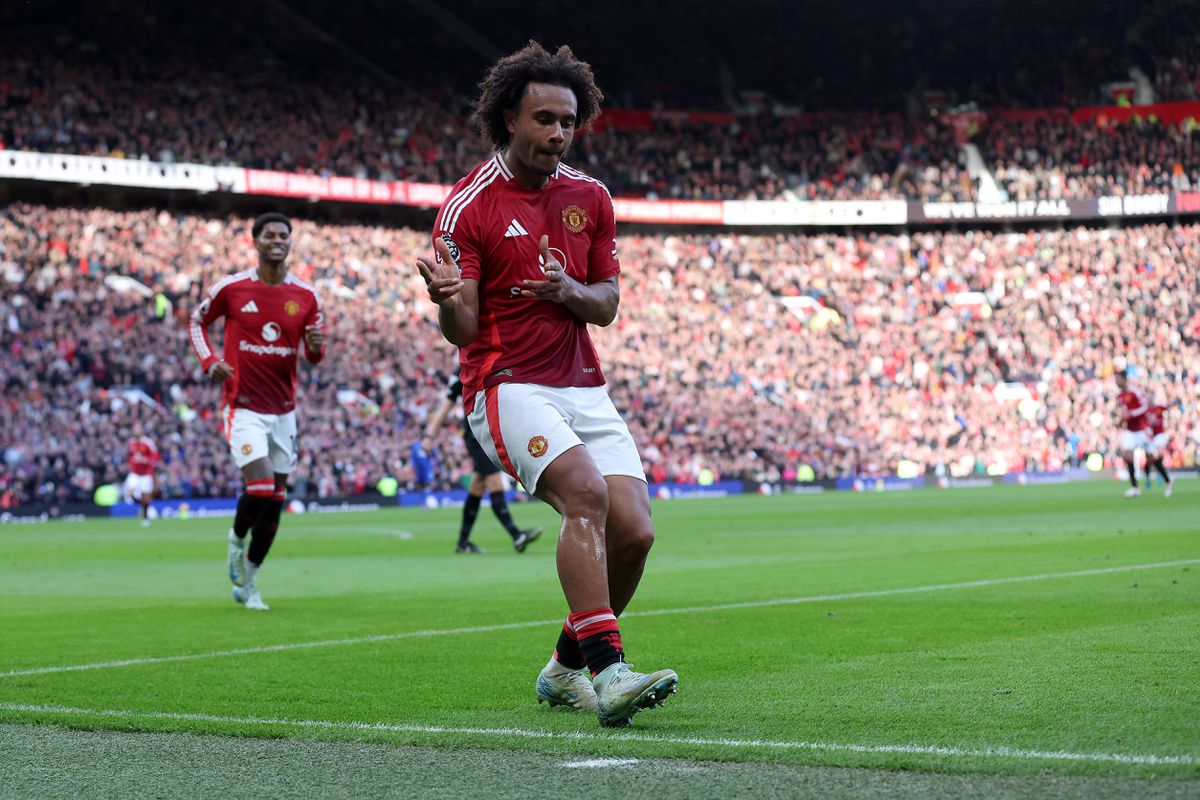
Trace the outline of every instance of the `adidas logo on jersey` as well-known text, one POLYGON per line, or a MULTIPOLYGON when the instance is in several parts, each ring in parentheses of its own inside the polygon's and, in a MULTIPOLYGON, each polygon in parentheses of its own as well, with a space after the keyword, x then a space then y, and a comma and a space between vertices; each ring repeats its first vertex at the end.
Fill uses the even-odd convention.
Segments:
POLYGON ((253 300, 250 300, 239 310, 243 313, 259 313, 259 309, 253 300))
POLYGON ((516 219, 513 219, 508 228, 504 236, 506 238, 513 238, 529 234, 516 219))

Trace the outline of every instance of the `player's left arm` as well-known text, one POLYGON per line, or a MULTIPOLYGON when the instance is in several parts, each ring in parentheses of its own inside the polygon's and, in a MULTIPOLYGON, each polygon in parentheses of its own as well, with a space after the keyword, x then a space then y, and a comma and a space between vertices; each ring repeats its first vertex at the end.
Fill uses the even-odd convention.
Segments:
POLYGON ((324 318, 319 299, 314 294, 314 302, 306 319, 304 330, 305 358, 311 364, 318 364, 324 358, 326 339, 324 328, 324 318))

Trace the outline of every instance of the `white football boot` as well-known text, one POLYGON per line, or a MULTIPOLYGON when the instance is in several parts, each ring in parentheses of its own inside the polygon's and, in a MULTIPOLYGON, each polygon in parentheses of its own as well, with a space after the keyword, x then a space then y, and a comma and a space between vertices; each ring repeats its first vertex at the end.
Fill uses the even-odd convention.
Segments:
POLYGON ((229 577, 234 586, 241 587, 245 585, 246 581, 245 540, 237 538, 232 527, 228 533, 228 571, 229 577))
POLYGON ((536 695, 538 703, 546 702, 553 706, 565 705, 577 710, 597 713, 597 696, 586 668, 575 670, 566 669, 552 658, 539 674, 536 683, 536 695))
POLYGON ((673 670, 665 669, 649 674, 643 674, 633 671, 630 665, 624 662, 615 662, 594 677, 593 683, 596 693, 600 725, 607 727, 626 727, 632 725, 631 718, 637 711, 662 705, 668 696, 676 692, 678 684, 678 676, 673 670))
POLYGON ((264 611, 269 610, 269 606, 263 602, 260 591, 254 584, 249 584, 244 587, 233 586, 232 595, 233 600, 243 605, 249 610, 264 611))

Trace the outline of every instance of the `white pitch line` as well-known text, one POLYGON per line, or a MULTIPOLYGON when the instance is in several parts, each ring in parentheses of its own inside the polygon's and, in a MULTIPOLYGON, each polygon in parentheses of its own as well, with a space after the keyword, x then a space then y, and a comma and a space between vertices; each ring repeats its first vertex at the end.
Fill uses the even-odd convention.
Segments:
MULTIPOLYGON (((104 669, 325 647, 348 646, 424 637, 481 633, 560 625, 563 619, 552 619, 446 629, 429 629, 359 637, 278 644, 208 652, 32 668, 0 672, 0 679, 25 676, 104 669)), ((623 618, 719 611, 858 599, 991 586, 1046 580, 1111 574, 1200 564, 1200 559, 1184 560, 1002 578, 912 587, 723 604, 626 612, 623 618)))
POLYGON ((94 709, 9 703, 0 703, 0 711, 29 714, 104 717, 127 719, 165 720, 349 731, 409 733, 439 735, 467 735, 604 742, 620 741, 750 749, 799 750, 869 754, 931 755, 952 758, 974 757, 1005 758, 1039 761, 1094 762, 1136 765, 1174 765, 1191 766, 1200 764, 1200 757, 1192 755, 1171 755, 1112 753, 1084 753, 1038 750, 1001 746, 978 749, 912 744, 878 745, 826 742, 751 740, 665 736, 650 733, 562 732, 509 728, 448 727, 423 725, 263 718, 169 712, 94 709))
POLYGON ((577 761, 563 762, 558 766, 568 768, 603 768, 623 766, 631 766, 639 763, 639 759, 633 758, 599 758, 577 761))

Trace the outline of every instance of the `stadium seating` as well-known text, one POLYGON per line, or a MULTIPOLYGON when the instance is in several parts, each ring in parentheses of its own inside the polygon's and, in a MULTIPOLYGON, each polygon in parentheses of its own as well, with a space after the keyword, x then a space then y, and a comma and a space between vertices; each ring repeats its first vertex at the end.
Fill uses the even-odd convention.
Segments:
MULTIPOLYGON (((694 480, 703 468, 722 478, 785 481, 807 464, 820 476, 893 474, 902 460, 925 472, 950 475, 1059 469, 1094 451, 1111 452, 1118 438, 1110 372, 1119 357, 1139 367, 1150 395, 1168 405, 1174 464, 1195 464, 1199 454, 1200 226, 1145 225, 1113 230, 838 235, 630 234, 622 237, 623 303, 618 321, 595 334, 615 402, 626 413, 652 479, 694 480)), ((239 484, 215 419, 217 390, 200 375, 182 324, 206 285, 253 262, 247 220, 152 210, 125 212, 13 204, 0 212, 0 432, 0 504, 82 498, 121 475, 132 422, 141 419, 164 452, 161 483, 170 496, 233 495, 239 484), (162 294, 168 308, 122 277, 162 294)), ((406 229, 298 221, 291 268, 321 291, 329 315, 330 355, 318 368, 300 371, 301 463, 293 487, 301 495, 328 496, 369 490, 386 474, 413 485, 408 451, 455 361, 441 337, 412 259, 427 249, 427 234, 406 229)), ((458 482, 471 468, 452 428, 439 441, 442 483, 458 482)))

